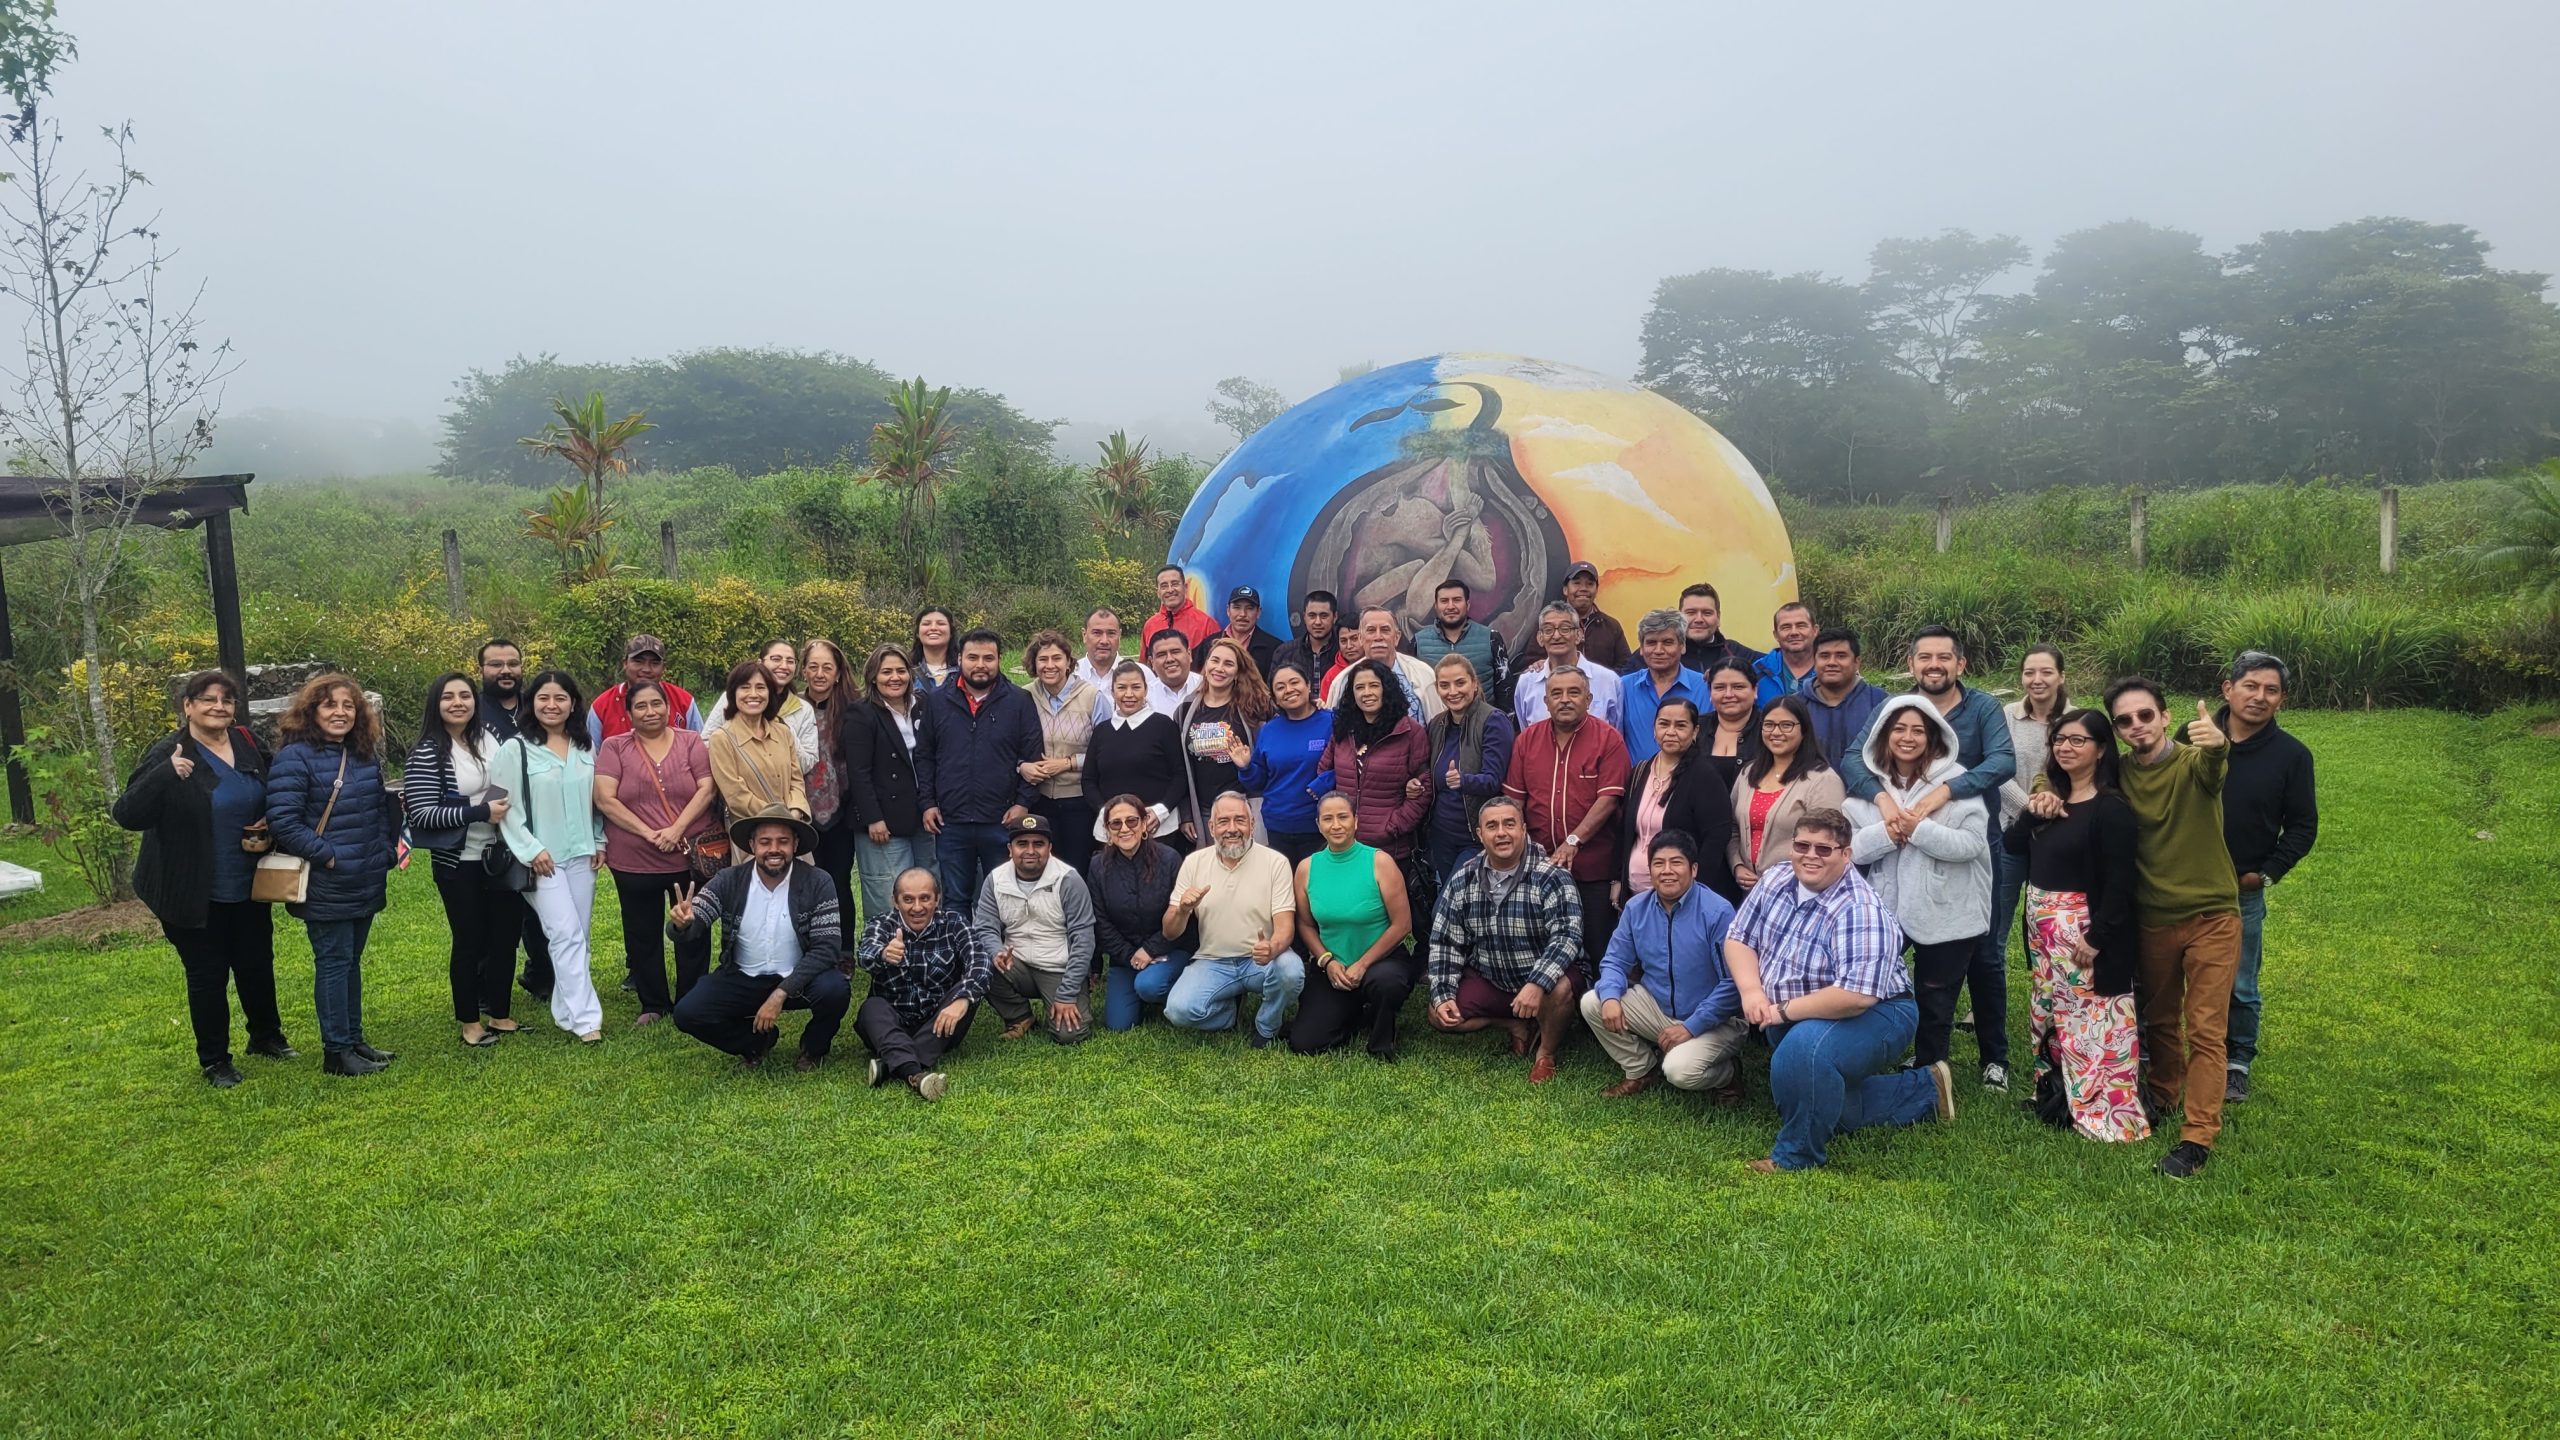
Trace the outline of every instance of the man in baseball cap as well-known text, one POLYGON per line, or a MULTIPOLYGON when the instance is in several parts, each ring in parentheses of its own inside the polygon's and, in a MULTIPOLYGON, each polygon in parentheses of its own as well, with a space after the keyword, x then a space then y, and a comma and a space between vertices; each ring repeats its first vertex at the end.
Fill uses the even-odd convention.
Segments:
POLYGON ((1613 671, 1623 671, 1634 656, 1620 621, 1598 608, 1597 596, 1600 580, 1599 568, 1588 560, 1576 560, 1569 566, 1561 588, 1562 598, 1574 609, 1583 626, 1582 654, 1613 671))
POLYGON ((1203 639, 1194 649, 1194 669, 1205 668, 1209 648, 1220 638, 1230 639, 1243 648, 1254 667, 1266 679, 1281 641, 1258 628, 1263 602, 1258 590, 1250 585, 1237 585, 1230 590, 1226 603, 1227 627, 1203 639))
POLYGON ((972 926, 994 962, 987 998, 1004 1025, 1003 1040, 1019 1039, 1033 1029, 1032 999, 1042 1001, 1053 1040, 1062 1045, 1080 1042, 1091 1032, 1083 997, 1095 949, 1094 913, 1084 877, 1053 853, 1054 829, 1047 816, 1027 812, 1007 824, 1009 864, 998 867, 981 883, 972 926))
POLYGON ((692 695, 682 687, 664 679, 666 643, 656 635, 637 632, 626 641, 622 684, 605 687, 597 696, 590 709, 588 724, 591 743, 599 749, 605 740, 631 730, 628 712, 628 688, 640 681, 656 682, 663 688, 669 701, 669 725, 700 731, 701 715, 692 695))

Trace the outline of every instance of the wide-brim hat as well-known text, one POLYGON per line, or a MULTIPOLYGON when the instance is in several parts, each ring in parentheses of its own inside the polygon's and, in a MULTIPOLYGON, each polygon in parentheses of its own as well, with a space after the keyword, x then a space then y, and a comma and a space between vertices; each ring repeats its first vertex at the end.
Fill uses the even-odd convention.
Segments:
POLYGON ((814 826, 784 806, 772 805, 752 814, 733 817, 727 830, 732 843, 742 855, 751 849, 753 834, 763 825, 777 822, 787 824, 795 835, 795 854, 806 854, 813 850, 819 839, 814 826))

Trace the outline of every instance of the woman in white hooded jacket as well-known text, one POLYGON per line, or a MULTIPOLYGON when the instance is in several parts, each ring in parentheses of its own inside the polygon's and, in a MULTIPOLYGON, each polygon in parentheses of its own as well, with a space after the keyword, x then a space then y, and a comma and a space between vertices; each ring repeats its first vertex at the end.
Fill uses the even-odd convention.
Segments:
MULTIPOLYGON (((1924 1067, 1946 1059, 1958 997, 1972 958, 1991 923, 1993 872, 1986 805, 1981 797, 1950 801, 1897 836, 1874 802, 1850 796, 1842 806, 1854 829, 1852 856, 1882 900, 1891 908, 1910 946, 1919 1019, 1914 1041, 1914 1065, 1924 1067)), ((1882 787, 1908 812, 1933 788, 1965 772, 1955 758, 1957 739, 1951 726, 1924 695, 1894 696, 1881 707, 1863 743, 1863 760, 1882 787)))

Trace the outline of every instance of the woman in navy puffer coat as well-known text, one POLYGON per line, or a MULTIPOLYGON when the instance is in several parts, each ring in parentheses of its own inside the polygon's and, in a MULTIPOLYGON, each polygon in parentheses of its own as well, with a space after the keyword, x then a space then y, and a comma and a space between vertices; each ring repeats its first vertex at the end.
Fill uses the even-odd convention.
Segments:
POLYGON ((276 850, 311 861, 305 900, 287 908, 305 922, 314 954, 316 1011, 324 1044, 324 1071, 342 1075, 373 1074, 394 1057, 367 1044, 362 1025, 361 959, 373 918, 386 906, 386 877, 394 862, 404 811, 398 796, 388 788, 380 761, 379 724, 353 677, 329 671, 304 684, 280 723, 284 743, 270 763, 266 814, 276 850))

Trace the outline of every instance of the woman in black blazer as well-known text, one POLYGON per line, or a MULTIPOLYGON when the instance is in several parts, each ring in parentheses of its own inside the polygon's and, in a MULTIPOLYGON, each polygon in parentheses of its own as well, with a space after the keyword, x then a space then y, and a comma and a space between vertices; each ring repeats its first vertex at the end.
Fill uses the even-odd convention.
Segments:
POLYGON ((117 825, 142 833, 133 882, 137 896, 154 913, 181 962, 200 1067, 208 1083, 228 1089, 243 1078, 231 1061, 228 991, 236 985, 254 1054, 279 1060, 296 1057, 282 1030, 274 979, 272 906, 249 898, 257 854, 244 848, 244 839, 263 845, 267 755, 250 731, 234 726, 242 690, 228 674, 212 669, 189 676, 179 691, 183 726, 145 752, 111 810, 117 825))
MULTIPOLYGON (((1655 716, 1655 735, 1661 750, 1634 771, 1618 813, 1622 854, 1641 870, 1651 836, 1671 829, 1687 833, 1696 843, 1698 856, 1721 856, 1734 828, 1730 782, 1709 750, 1701 711, 1684 697, 1665 700, 1655 716), (1642 828, 1647 795, 1661 785, 1661 823, 1647 831, 1642 828)), ((1719 863, 1700 866, 1698 883, 1738 906, 1742 894, 1728 867, 1719 863)))
POLYGON ((927 777, 917 773, 917 742, 928 711, 919 701, 912 663, 903 650, 883 645, 871 653, 864 670, 864 697, 846 710, 837 728, 844 784, 845 823, 854 827, 863 919, 890 913, 895 876, 907 868, 936 868, 936 838, 924 829, 922 795, 927 777))

